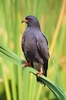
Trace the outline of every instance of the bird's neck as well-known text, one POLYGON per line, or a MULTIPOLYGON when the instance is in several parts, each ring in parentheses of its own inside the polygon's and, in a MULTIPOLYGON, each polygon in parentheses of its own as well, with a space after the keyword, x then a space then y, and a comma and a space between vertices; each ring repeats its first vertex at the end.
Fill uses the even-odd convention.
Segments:
POLYGON ((41 31, 40 25, 27 25, 27 28, 37 29, 41 31))

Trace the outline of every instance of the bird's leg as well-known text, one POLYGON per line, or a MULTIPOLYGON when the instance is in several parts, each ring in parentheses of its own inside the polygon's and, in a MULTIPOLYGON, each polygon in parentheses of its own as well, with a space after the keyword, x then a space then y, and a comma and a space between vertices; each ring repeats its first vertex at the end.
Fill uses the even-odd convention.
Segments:
POLYGON ((37 76, 40 77, 40 75, 43 75, 43 66, 41 67, 39 72, 37 72, 37 76))
POLYGON ((31 62, 24 61, 25 63, 22 68, 22 69, 27 67, 30 66, 31 66, 31 62))

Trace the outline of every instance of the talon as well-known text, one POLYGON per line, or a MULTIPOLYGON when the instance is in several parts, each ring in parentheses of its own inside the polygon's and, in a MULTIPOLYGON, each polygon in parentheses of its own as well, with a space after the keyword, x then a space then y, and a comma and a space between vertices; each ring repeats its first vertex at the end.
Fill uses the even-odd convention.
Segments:
POLYGON ((31 62, 28 62, 24 61, 25 63, 22 68, 23 69, 29 66, 31 66, 31 62))
POLYGON ((40 75, 43 75, 43 72, 37 72, 37 76, 40 77, 40 75))
POLYGON ((43 75, 43 68, 41 67, 39 72, 37 72, 37 76, 40 77, 40 75, 43 75))
POLYGON ((22 67, 22 69, 26 68, 24 64, 22 67))

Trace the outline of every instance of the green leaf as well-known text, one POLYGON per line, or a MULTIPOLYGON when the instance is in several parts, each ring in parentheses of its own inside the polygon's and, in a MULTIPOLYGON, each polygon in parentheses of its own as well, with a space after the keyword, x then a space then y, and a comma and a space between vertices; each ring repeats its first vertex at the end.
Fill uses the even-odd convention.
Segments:
POLYGON ((24 61, 20 58, 13 52, 7 48, 7 47, 2 44, 0 44, 0 57, 1 57, 12 62, 17 65, 20 65, 24 63, 24 61))
MULTIPOLYGON (((47 84, 45 85, 49 87, 48 88, 52 91, 55 96, 57 100, 66 100, 65 95, 65 94, 62 88, 58 86, 53 82, 49 79, 42 75, 39 77, 41 81, 45 84, 47 84)), ((1 44, 0 45, 0 57, 5 58, 3 59, 8 60, 17 65, 23 66, 21 65, 24 64, 24 61, 13 52, 10 50, 5 46, 1 44)), ((32 73, 36 76, 37 71, 31 67, 27 67, 26 70, 30 70, 28 71, 32 73)))

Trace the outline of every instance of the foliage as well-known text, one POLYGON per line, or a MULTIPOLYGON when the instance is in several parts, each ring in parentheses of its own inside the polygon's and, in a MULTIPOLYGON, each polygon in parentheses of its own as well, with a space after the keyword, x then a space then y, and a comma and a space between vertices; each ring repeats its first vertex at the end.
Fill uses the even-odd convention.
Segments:
MULTIPOLYGON (((17 65, 21 65, 20 66, 25 63, 24 62, 21 58, 20 58, 13 52, 8 49, 8 48, 1 44, 0 47, 0 57, 1 57, 12 62, 17 65)), ((41 76, 39 77, 42 82, 49 87, 49 89, 53 92, 56 97, 57 100, 66 100, 65 97, 66 99, 64 91, 59 87, 57 86, 51 81, 45 77, 43 76, 41 76)), ((35 75, 36 75, 37 71, 34 69, 30 67, 31 68, 27 68, 29 71, 35 75)), ((9 91, 9 89, 7 85, 5 84, 5 86, 8 90, 7 92, 9 91)), ((11 99, 8 94, 7 94, 7 98, 11 100, 11 99)), ((6 83, 6 78, 4 75, 4 82, 6 83)), ((3 72, 3 74, 4 74, 4 73, 3 72)))

